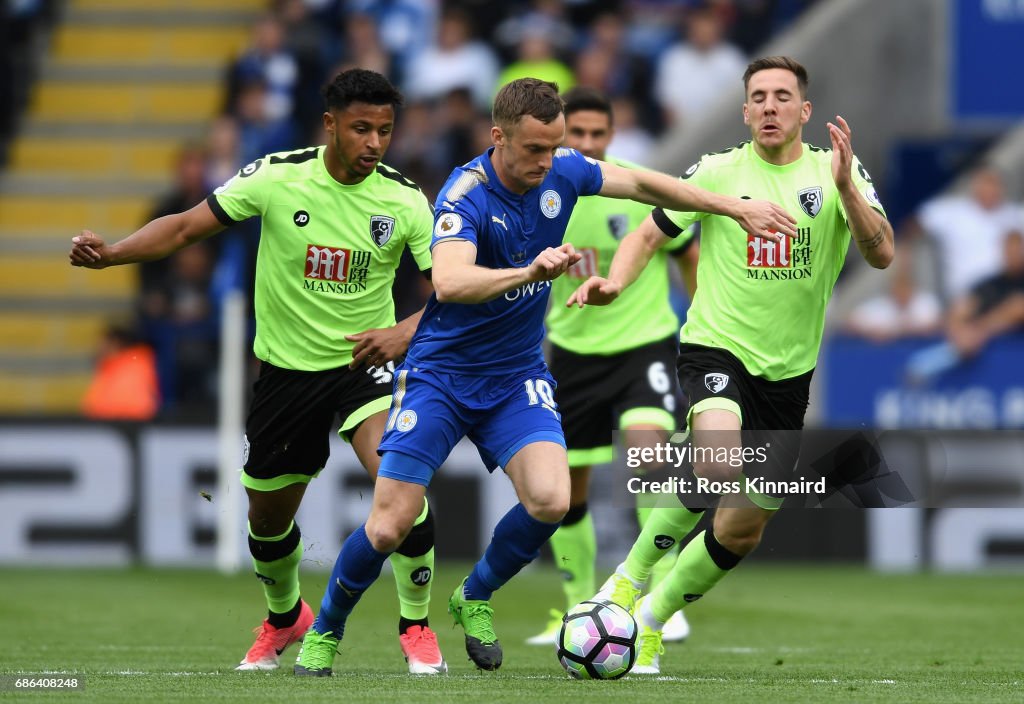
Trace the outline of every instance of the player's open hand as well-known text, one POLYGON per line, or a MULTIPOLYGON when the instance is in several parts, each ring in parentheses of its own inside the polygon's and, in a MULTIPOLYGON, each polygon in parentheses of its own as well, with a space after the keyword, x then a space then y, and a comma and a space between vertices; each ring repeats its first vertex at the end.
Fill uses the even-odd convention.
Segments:
POLYGON ((357 369, 366 365, 375 366, 382 366, 390 361, 394 361, 404 355, 408 347, 409 339, 408 334, 397 326, 385 328, 371 329, 351 335, 346 335, 345 339, 356 344, 352 351, 353 359, 349 366, 350 369, 357 369))
POLYGON ((553 280, 564 273, 573 265, 581 259, 581 255, 577 252, 571 243, 564 243, 556 248, 547 248, 538 255, 530 265, 530 281, 536 281, 553 280))
POLYGON ((110 264, 107 254, 107 247, 102 238, 88 230, 83 230, 80 235, 72 238, 72 247, 69 253, 70 265, 94 269, 103 269, 110 264))
POLYGON ((853 161, 852 138, 852 133, 848 124, 842 116, 836 115, 836 124, 827 123, 832 146, 832 160, 831 164, 833 178, 837 188, 842 189, 850 186, 853 161))
POLYGON ((796 220, 782 207, 772 202, 763 200, 745 200, 741 201, 733 218, 746 232, 760 238, 775 242, 780 241, 783 236, 795 237, 797 233, 795 228, 796 220))
POLYGON ((622 285, 602 277, 592 276, 577 288, 570 296, 566 303, 566 308, 575 305, 582 309, 585 305, 607 305, 613 302, 622 292, 622 285))

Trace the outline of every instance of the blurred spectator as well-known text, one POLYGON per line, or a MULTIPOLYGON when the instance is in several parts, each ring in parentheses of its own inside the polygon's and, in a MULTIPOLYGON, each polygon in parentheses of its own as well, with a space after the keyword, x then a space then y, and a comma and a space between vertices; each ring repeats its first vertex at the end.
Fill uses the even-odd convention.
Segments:
POLYGON ((509 16, 498 25, 493 37, 507 58, 511 59, 520 54, 523 42, 529 38, 541 36, 546 38, 554 54, 566 56, 573 50, 576 42, 575 30, 565 17, 565 3, 560 0, 532 0, 528 9, 523 12, 511 12, 509 16))
POLYGON ((710 7, 703 7, 692 12, 685 22, 686 41, 672 46, 658 61, 656 71, 655 96, 664 114, 666 124, 672 126, 694 119, 714 104, 728 86, 736 86, 746 67, 746 59, 739 49, 723 40, 724 25, 720 14, 710 7))
MULTIPOLYGON (((173 189, 158 202, 147 221, 188 210, 206 198, 210 190, 206 180, 206 170, 207 166, 205 149, 197 143, 186 143, 180 151, 175 165, 173 189)), ((164 277, 169 269, 169 259, 140 263, 140 273, 144 286, 146 281, 159 281, 164 277)))
POLYGON ((498 72, 497 59, 489 46, 474 39, 471 19, 464 11, 453 7, 442 14, 438 27, 437 43, 423 51, 407 71, 403 89, 410 99, 438 99, 453 90, 461 88, 469 89, 476 105, 482 109, 488 109, 498 72))
MULTIPOLYGON (((601 91, 613 99, 624 95, 632 98, 642 112, 654 115, 654 105, 650 87, 650 67, 646 59, 628 49, 626 43, 626 18, 616 12, 602 12, 596 16, 588 27, 584 44, 575 64, 578 84, 588 86, 601 91), (580 57, 591 56, 602 69, 599 74, 596 69, 587 67, 589 62, 580 57)), ((645 127, 656 130, 660 128, 660 118, 651 124, 645 120, 645 127)))
MULTIPOLYGON (((437 3, 432 0, 347 0, 345 9, 348 13, 368 16, 374 22, 381 45, 391 58, 392 63, 391 70, 387 75, 398 85, 404 84, 404 77, 415 59, 434 41, 436 20, 435 11, 437 3)), ((362 68, 377 70, 374 66, 358 64, 362 68)))
POLYGON ((0 107, 0 166, 6 161, 7 142, 14 131, 19 116, 27 103, 29 88, 35 78, 37 59, 43 39, 43 30, 53 22, 59 4, 53 0, 0 0, 0 107))
POLYGON ((399 126, 396 130, 387 154, 387 162, 421 187, 427 193, 434 191, 441 185, 445 168, 450 169, 452 165, 442 163, 440 150, 437 141, 439 137, 439 129, 431 106, 424 102, 411 102, 404 107, 399 117, 399 126))
POLYGON ((608 148, 608 153, 619 158, 642 165, 646 165, 654 142, 652 135, 638 124, 636 107, 633 101, 627 97, 619 97, 611 100, 615 125, 615 131, 608 148))
POLYGON ((276 0, 275 6, 284 30, 284 48, 294 57, 298 73, 295 83, 293 117, 299 131, 299 142, 306 144, 318 128, 321 112, 320 89, 329 66, 337 62, 339 57, 338 46, 340 42, 329 30, 326 21, 314 14, 307 0, 276 0))
POLYGON ((264 15, 254 24, 250 45, 229 69, 228 84, 227 111, 238 116, 242 109, 241 103, 245 90, 253 85, 262 84, 265 90, 264 116, 269 123, 292 120, 295 95, 299 79, 299 63, 285 45, 285 28, 280 19, 272 15, 264 15))
POLYGON ((926 348, 911 357, 907 365, 907 377, 910 383, 923 384, 963 362, 979 354, 991 340, 1005 334, 1024 331, 1024 237, 1018 232, 1011 232, 1005 236, 1003 244, 1004 266, 999 273, 983 280, 954 302, 949 317, 947 332, 948 342, 926 348))
POLYGON ((448 92, 439 107, 439 124, 444 126, 438 138, 439 155, 442 171, 466 163, 484 150, 478 149, 475 137, 477 121, 481 118, 489 119, 489 113, 475 109, 469 92, 463 88, 448 92))
POLYGON ((556 57, 549 37, 540 33, 524 37, 518 47, 518 59, 506 67, 499 76, 493 90, 494 94, 504 85, 519 78, 532 77, 556 83, 560 92, 564 92, 576 85, 572 71, 556 57))
POLYGON ((1023 225, 1021 208, 1006 201, 1003 176, 994 168, 982 167, 970 173, 968 193, 964 194, 943 195, 925 202, 917 214, 907 225, 904 235, 919 241, 922 232, 930 237, 937 249, 943 299, 950 302, 963 297, 969 289, 983 279, 995 275, 1001 267, 1002 242, 1009 231, 1021 231, 1023 225))
POLYGON ((141 313, 144 335, 153 343, 156 350, 161 393, 166 409, 172 412, 207 411, 214 398, 218 327, 210 291, 214 261, 214 249, 207 240, 179 250, 169 258, 169 269, 161 279, 144 281, 141 313))
POLYGON ((239 155, 244 165, 269 153, 291 150, 300 144, 293 122, 289 119, 275 119, 268 110, 267 91, 265 84, 259 81, 254 81, 241 87, 237 100, 237 113, 239 140, 239 155))
POLYGON ((208 192, 223 184, 229 179, 234 176, 243 164, 241 154, 239 128, 237 120, 229 115, 223 115, 213 120, 206 138, 206 158, 205 181, 208 192))
POLYGON ((149 421, 156 415, 160 401, 155 359, 152 349, 140 341, 136 333, 128 327, 113 325, 106 329, 100 345, 98 359, 93 377, 82 402, 82 413, 88 418, 100 420, 116 420, 149 421))
POLYGON ((924 336, 939 333, 942 325, 942 308, 939 299, 933 292, 916 288, 908 267, 898 267, 892 276, 889 291, 866 300, 852 311, 845 326, 848 332, 880 343, 904 337, 924 336))
POLYGON ((1002 334, 1024 330, 1024 237, 1018 232, 1011 232, 1005 238, 1003 245, 1004 265, 1001 272, 976 284, 967 295, 954 302, 950 313, 949 326, 949 339, 962 356, 969 357, 978 353, 989 340, 1002 334))
POLYGON ((347 68, 357 67, 375 71, 393 79, 392 58, 380 40, 376 22, 369 14, 355 13, 347 17, 344 27, 344 35, 341 42, 344 49, 341 56, 341 65, 327 73, 333 75, 347 68))
POLYGON ((625 9, 629 19, 626 40, 628 48, 634 53, 643 57, 648 61, 652 62, 669 48, 676 38, 675 28, 680 26, 686 10, 692 4, 692 0, 626 0, 625 9))

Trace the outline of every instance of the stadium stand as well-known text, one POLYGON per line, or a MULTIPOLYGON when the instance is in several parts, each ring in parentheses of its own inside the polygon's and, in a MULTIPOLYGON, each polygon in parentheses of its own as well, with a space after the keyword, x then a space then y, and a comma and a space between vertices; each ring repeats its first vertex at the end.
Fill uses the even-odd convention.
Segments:
POLYGON ((88 382, 93 357, 108 319, 127 315, 137 294, 135 268, 116 269, 101 275, 67 266, 65 253, 69 237, 85 227, 118 239, 143 222, 154 196, 164 189, 181 141, 200 137, 221 106, 223 68, 246 42, 252 18, 266 6, 264 0, 151 0, 142 4, 127 0, 70 0, 54 32, 20 130, 10 147, 8 170, 0 183, 0 383, 0 411, 38 414, 75 412, 88 382))

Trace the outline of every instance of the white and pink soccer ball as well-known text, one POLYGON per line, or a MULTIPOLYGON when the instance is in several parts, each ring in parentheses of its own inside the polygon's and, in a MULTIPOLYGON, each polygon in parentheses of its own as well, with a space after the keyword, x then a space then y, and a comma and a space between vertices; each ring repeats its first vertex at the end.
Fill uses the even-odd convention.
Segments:
POLYGON ((559 662, 572 677, 580 679, 614 679, 624 676, 633 666, 636 656, 637 625, 631 614, 620 606, 608 601, 584 601, 570 609, 564 616, 556 645, 559 662))

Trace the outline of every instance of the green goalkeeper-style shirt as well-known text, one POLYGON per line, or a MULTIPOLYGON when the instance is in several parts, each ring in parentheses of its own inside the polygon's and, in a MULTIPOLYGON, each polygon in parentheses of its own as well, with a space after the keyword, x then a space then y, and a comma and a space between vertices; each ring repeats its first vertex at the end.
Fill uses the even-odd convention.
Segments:
MULTIPOLYGON (((681 177, 700 187, 721 194, 774 201, 796 217, 798 236, 774 243, 747 235, 732 218, 698 213, 655 210, 654 219, 666 234, 673 237, 698 220, 702 222, 701 247, 697 292, 680 335, 681 342, 725 349, 740 359, 749 373, 773 381, 801 375, 815 367, 822 336, 826 308, 849 247, 851 235, 839 194, 831 174, 831 151, 804 144, 800 158, 784 166, 773 165, 760 158, 749 141, 737 147, 703 157, 681 177)), ((885 214, 868 173, 855 157, 851 173, 856 187, 879 213, 885 214)))
POLYGON ((421 271, 430 268, 429 248, 433 223, 431 207, 417 185, 383 164, 357 185, 343 185, 330 176, 324 161, 324 146, 268 155, 247 165, 210 195, 207 203, 225 226, 256 216, 263 217, 256 266, 254 303, 256 320, 255 355, 262 360, 290 370, 317 371, 341 367, 351 362, 354 343, 345 340, 345 335, 396 324, 392 288, 403 250, 408 246, 421 271))
MULTIPOLYGON (((578 354, 613 355, 667 338, 677 331, 679 323, 669 299, 668 253, 680 255, 692 242, 692 232, 687 232, 659 251, 633 284, 610 306, 565 307, 565 302, 582 281, 593 275, 607 277, 612 259, 623 237, 636 228, 651 212, 651 206, 633 201, 599 196, 587 196, 579 199, 567 226, 564 242, 572 243, 583 258, 564 275, 552 281, 551 306, 546 321, 548 339, 557 346, 578 354)), ((641 168, 625 161, 608 157, 607 162, 627 168, 641 168)))

